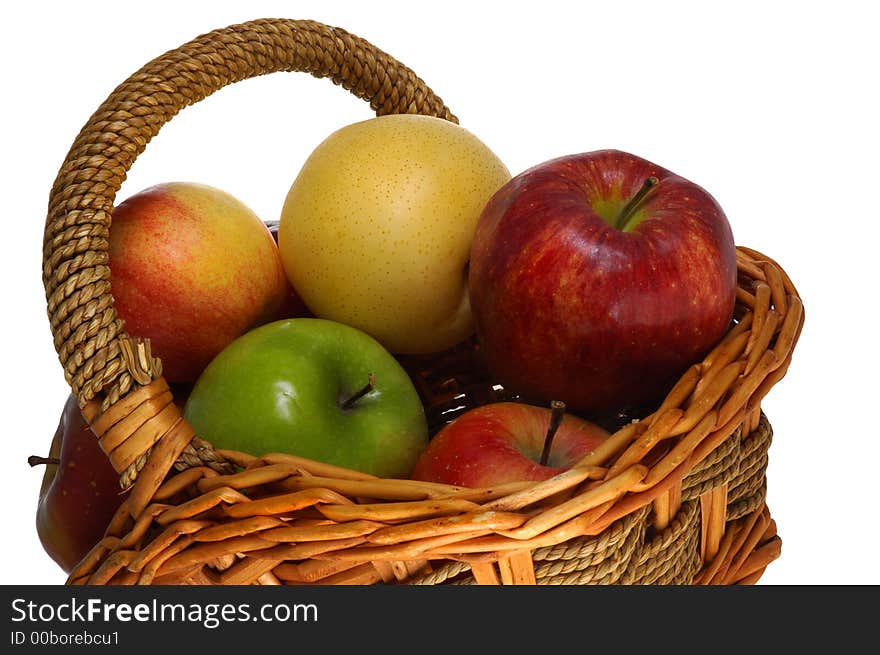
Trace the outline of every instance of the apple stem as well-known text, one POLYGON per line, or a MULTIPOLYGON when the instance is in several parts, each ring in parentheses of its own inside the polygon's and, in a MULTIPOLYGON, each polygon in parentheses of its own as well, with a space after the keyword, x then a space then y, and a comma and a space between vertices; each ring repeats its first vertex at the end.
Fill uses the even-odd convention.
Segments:
POLYGON ((618 229, 624 230, 626 224, 634 213, 645 199, 648 194, 659 182, 657 176, 651 176, 646 178, 642 186, 639 190, 627 203, 623 208, 618 216, 616 223, 618 229))
POLYGON ((30 466, 45 465, 60 465, 60 459, 57 457, 44 457, 33 455, 29 456, 27 461, 30 466))
POLYGON ((553 439, 563 419, 566 407, 564 402, 556 400, 551 401, 551 415, 545 439, 540 462, 541 466, 546 466, 548 461, 553 439))
POLYGON ((371 372, 368 377, 368 381, 366 385, 346 400, 342 402, 340 406, 343 410, 350 410, 358 400, 374 389, 375 385, 375 375, 371 372))

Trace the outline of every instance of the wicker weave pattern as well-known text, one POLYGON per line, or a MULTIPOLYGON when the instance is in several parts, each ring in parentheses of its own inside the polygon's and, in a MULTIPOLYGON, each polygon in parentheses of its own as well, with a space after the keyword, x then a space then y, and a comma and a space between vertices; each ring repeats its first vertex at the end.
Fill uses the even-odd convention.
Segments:
POLYGON ((769 457, 768 450, 772 440, 772 428, 765 417, 756 431, 751 434, 748 439, 744 440, 737 475, 729 479, 729 494, 730 504, 728 508, 728 514, 731 519, 739 518, 756 510, 763 504, 766 494, 766 470, 769 457))
POLYGON ((737 429, 725 442, 720 445, 711 453, 682 480, 682 500, 694 499, 711 490, 729 482, 739 470, 741 455, 741 429, 737 429))
MULTIPOLYGON (((128 493, 102 540, 69 576, 70 584, 365 584, 410 582, 420 584, 728 584, 753 582, 779 551, 780 542, 764 502, 766 454, 771 432, 760 402, 787 371, 803 322, 803 307, 794 285, 775 260, 747 247, 736 249, 739 275, 735 318, 728 333, 704 359, 688 368, 654 411, 617 429, 605 443, 570 470, 548 481, 471 490, 404 480, 385 480, 288 455, 216 451, 182 419, 147 341, 125 333, 110 296, 107 242, 114 198, 135 158, 175 113, 230 83, 275 71, 299 71, 328 78, 368 102, 378 114, 408 112, 457 119, 413 72, 370 44, 342 30, 309 21, 260 20, 211 32, 153 60, 118 87, 93 115, 74 142, 52 188, 44 238, 43 274, 50 325, 65 376, 128 493)), ((446 353, 403 361, 418 387, 434 430, 467 408, 511 396, 482 367, 478 345, 472 340, 446 353)))
POLYGON ((699 503, 692 501, 688 501, 682 505, 680 510, 668 527, 657 534, 641 548, 634 560, 627 582, 631 584, 690 584, 702 565, 699 553, 700 519, 699 503))

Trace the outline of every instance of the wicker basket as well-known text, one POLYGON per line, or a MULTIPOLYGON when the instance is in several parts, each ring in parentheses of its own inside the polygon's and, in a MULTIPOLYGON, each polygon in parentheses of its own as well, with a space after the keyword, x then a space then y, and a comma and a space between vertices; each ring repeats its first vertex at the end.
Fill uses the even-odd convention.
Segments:
MULTIPOLYGON (((151 61, 112 92, 85 125, 69 151, 51 191, 43 250, 43 277, 52 332, 65 377, 126 489, 126 498, 101 540, 69 575, 68 584, 753 584, 780 551, 781 542, 765 503, 767 457, 772 431, 760 402, 786 372, 802 326, 804 310, 794 285, 775 261, 749 248, 737 248, 739 279, 735 317, 728 334, 705 359, 689 368, 655 411, 620 425, 606 443, 576 466, 550 480, 476 489, 376 477, 284 454, 255 454, 216 450, 183 420, 148 341, 126 333, 115 311, 109 283, 107 241, 114 198, 133 162, 160 128, 180 110, 232 82, 277 71, 300 71, 327 78, 368 102, 377 114, 422 113, 457 121, 442 101, 409 69, 369 43, 340 29, 310 21, 265 19, 213 31, 151 61)), ((433 431, 465 409, 508 397, 482 364, 478 344, 473 340, 438 356, 403 359, 420 392, 433 431)))

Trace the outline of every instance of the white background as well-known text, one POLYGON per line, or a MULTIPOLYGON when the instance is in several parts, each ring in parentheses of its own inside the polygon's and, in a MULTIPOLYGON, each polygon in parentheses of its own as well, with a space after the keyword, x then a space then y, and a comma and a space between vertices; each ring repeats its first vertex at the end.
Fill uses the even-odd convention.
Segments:
MULTIPOLYGON (((66 577, 42 551, 33 523, 42 470, 27 467, 27 455, 46 453, 68 390, 52 345, 40 275, 42 230, 50 186, 75 135, 109 92, 148 60, 212 29, 259 17, 311 18, 361 35, 415 70, 447 103, 465 126, 490 146, 514 173, 553 156, 608 147, 632 151, 708 188, 726 210, 737 241, 775 257, 796 283, 806 308, 806 323, 787 377, 774 388, 763 404, 775 431, 768 471, 768 502, 783 540, 782 557, 770 565, 760 584, 876 584, 878 424, 875 420, 878 360, 876 292, 880 106, 875 96, 880 49, 868 2, 581 2, 494 3, 460 2, 172 2, 3 3, 2 96, 0 103, 3 234, 2 441, 3 556, 0 560, 0 583, 61 584, 66 577)), ((334 128, 371 116, 368 106, 331 83, 302 74, 279 74, 235 84, 181 113, 162 130, 136 162, 116 201, 153 183, 174 179, 201 181, 233 192, 267 220, 276 218, 289 185, 309 151, 334 128)))

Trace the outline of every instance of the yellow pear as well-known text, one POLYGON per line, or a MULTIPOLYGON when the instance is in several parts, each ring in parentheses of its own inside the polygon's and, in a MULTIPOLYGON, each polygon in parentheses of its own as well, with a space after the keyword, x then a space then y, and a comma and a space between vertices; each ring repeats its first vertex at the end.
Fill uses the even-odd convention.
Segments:
POLYGON ((279 246, 288 279, 315 316, 345 323, 368 332, 394 354, 439 353, 472 335, 474 327, 467 286, 467 266, 476 223, 489 198, 512 177, 500 158, 470 131, 450 121, 427 116, 402 114, 377 117, 349 125, 332 133, 310 154, 291 186, 283 206, 278 229, 279 246))

